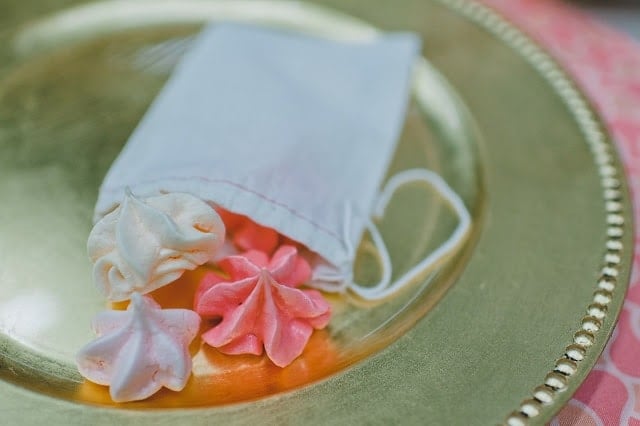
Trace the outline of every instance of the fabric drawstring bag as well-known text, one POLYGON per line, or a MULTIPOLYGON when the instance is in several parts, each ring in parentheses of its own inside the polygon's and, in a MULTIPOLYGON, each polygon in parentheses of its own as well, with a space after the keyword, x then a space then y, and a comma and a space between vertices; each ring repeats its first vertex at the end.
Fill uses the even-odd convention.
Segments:
POLYGON ((183 59, 111 167, 101 187, 95 211, 96 221, 122 204, 128 190, 141 200, 171 193, 186 193, 271 228, 317 253, 311 284, 326 291, 353 291, 361 297, 374 300, 386 297, 409 282, 415 275, 450 252, 465 236, 471 220, 463 202, 438 175, 423 169, 404 171, 382 184, 402 127, 411 83, 411 74, 420 46, 419 38, 409 33, 383 35, 366 42, 340 42, 262 28, 224 23, 206 29, 183 59), (428 183, 447 200, 460 220, 452 236, 437 250, 393 283, 391 279, 391 265, 386 247, 372 220, 382 215, 395 189, 413 180, 428 183), (354 282, 352 273, 357 244, 368 229, 380 254, 383 275, 377 285, 365 287, 354 282))

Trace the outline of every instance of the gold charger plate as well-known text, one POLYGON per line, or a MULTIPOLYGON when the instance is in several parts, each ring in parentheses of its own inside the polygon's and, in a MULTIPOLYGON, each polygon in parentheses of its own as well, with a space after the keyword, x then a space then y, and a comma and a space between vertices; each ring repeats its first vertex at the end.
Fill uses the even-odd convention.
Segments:
MULTIPOLYGON (((447 424, 544 423, 569 399, 595 362, 611 332, 628 283, 632 235, 627 192, 613 148, 593 113, 569 80, 540 49, 490 11, 470 2, 405 0, 389 3, 352 0, 287 3, 267 1, 113 1, 85 4, 79 1, 25 2, 3 0, 0 21, 0 338, 0 405, 4 418, 15 424, 161 424, 261 423, 385 423, 447 424), (424 39, 424 55, 460 94, 464 104, 440 75, 425 62, 417 72, 413 104, 392 170, 425 165, 441 173, 464 198, 474 218, 473 232, 459 252, 422 281, 383 305, 367 306, 332 298, 336 315, 327 332, 317 334, 299 361, 281 371, 252 356, 229 362, 214 352, 195 347, 194 376, 183 395, 165 391, 145 402, 114 406, 102 388, 82 382, 73 366, 73 352, 90 337, 88 319, 106 306, 90 284, 90 266, 83 252, 93 205, 102 176, 194 33, 204 19, 237 19, 338 38, 367 38, 377 29, 418 31, 424 39)), ((390 247, 397 273, 405 269, 451 231, 455 223, 443 202, 417 187, 399 193, 381 227, 390 247)), ((358 269, 365 276, 373 269, 365 240, 358 269)))

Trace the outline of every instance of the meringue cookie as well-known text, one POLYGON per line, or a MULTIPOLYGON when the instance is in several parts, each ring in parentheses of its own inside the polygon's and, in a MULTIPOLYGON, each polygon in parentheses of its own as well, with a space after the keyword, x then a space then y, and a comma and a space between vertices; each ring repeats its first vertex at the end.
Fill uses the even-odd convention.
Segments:
POLYGON ((230 256, 218 264, 229 276, 228 280, 212 272, 203 278, 195 298, 195 311, 204 316, 221 317, 221 322, 203 334, 202 340, 226 354, 263 354, 263 349, 276 366, 285 367, 294 361, 303 351, 314 329, 322 329, 329 323, 332 308, 317 290, 303 290, 296 288, 311 277, 310 267, 293 246, 281 246, 270 260, 267 255, 258 251, 251 251, 239 256, 230 256))
POLYGON ((128 190, 123 203, 96 223, 89 236, 87 246, 89 256, 94 263, 93 272, 95 284, 107 298, 113 301, 127 300, 133 292, 147 293, 172 282, 179 278, 185 270, 191 270, 215 258, 216 251, 224 244, 225 228, 219 215, 211 206, 194 196, 184 193, 171 193, 139 200, 128 190))
POLYGON ((228 238, 236 246, 242 251, 257 250, 268 254, 272 254, 278 246, 280 236, 274 229, 262 226, 252 221, 249 217, 233 213, 223 209, 218 208, 217 211, 225 224, 228 238))
POLYGON ((110 386, 110 396, 116 402, 124 402, 145 399, 164 387, 176 391, 183 390, 191 373, 192 363, 188 346, 199 330, 200 318, 195 312, 184 309, 170 309, 162 310, 151 298, 134 293, 128 311, 108 311, 98 314, 94 319, 92 327, 99 337, 79 351, 76 360, 80 373, 89 380, 98 384, 110 386))

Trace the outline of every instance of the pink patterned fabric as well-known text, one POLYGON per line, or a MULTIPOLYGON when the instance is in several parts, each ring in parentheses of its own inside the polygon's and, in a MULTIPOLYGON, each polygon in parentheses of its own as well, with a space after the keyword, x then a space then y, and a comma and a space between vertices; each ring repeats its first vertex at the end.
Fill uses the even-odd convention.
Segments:
MULTIPOLYGON (((640 223, 640 106, 640 45, 630 38, 593 20, 575 9, 558 1, 546 0, 484 0, 484 2, 498 11, 543 45, 573 76, 589 97, 604 119, 620 151, 629 180, 633 198, 636 223, 640 223)), ((631 286, 616 330, 603 355, 592 372, 570 402, 550 424, 555 425, 640 425, 640 276, 637 271, 640 264, 640 227, 636 239, 636 254, 633 265, 631 286)))

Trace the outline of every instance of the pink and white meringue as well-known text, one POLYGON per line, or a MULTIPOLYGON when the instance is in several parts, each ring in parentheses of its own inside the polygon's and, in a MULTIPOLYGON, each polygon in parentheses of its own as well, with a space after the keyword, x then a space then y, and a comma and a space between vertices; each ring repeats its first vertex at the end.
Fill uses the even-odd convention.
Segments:
POLYGON ((112 301, 128 300, 133 292, 147 293, 174 281, 182 275, 185 270, 191 270, 215 258, 215 254, 224 242, 225 228, 221 218, 213 208, 197 197, 184 193, 171 193, 140 200, 128 191, 121 205, 96 223, 89 236, 87 245, 89 256, 94 263, 93 273, 95 285, 112 301))
POLYGON ((303 290, 296 288, 310 278, 311 270, 307 261, 297 254, 297 248, 290 246, 281 246, 271 260, 262 252, 250 251, 240 256, 231 256, 220 261, 219 266, 230 276, 227 280, 212 272, 203 278, 195 298, 195 311, 204 316, 222 318, 220 323, 202 335, 203 341, 226 354, 262 354, 263 349, 276 366, 285 367, 302 353, 314 329, 324 328, 328 324, 332 308, 317 290, 303 290))
POLYGON ((145 399, 164 387, 178 392, 184 388, 191 373, 192 361, 187 347, 199 331, 200 318, 195 312, 184 309, 170 309, 162 310, 151 298, 134 293, 127 311, 108 311, 100 313, 94 318, 92 326, 98 337, 79 351, 76 360, 80 373, 89 380, 98 384, 110 386, 110 395, 114 402, 123 402, 145 399))

